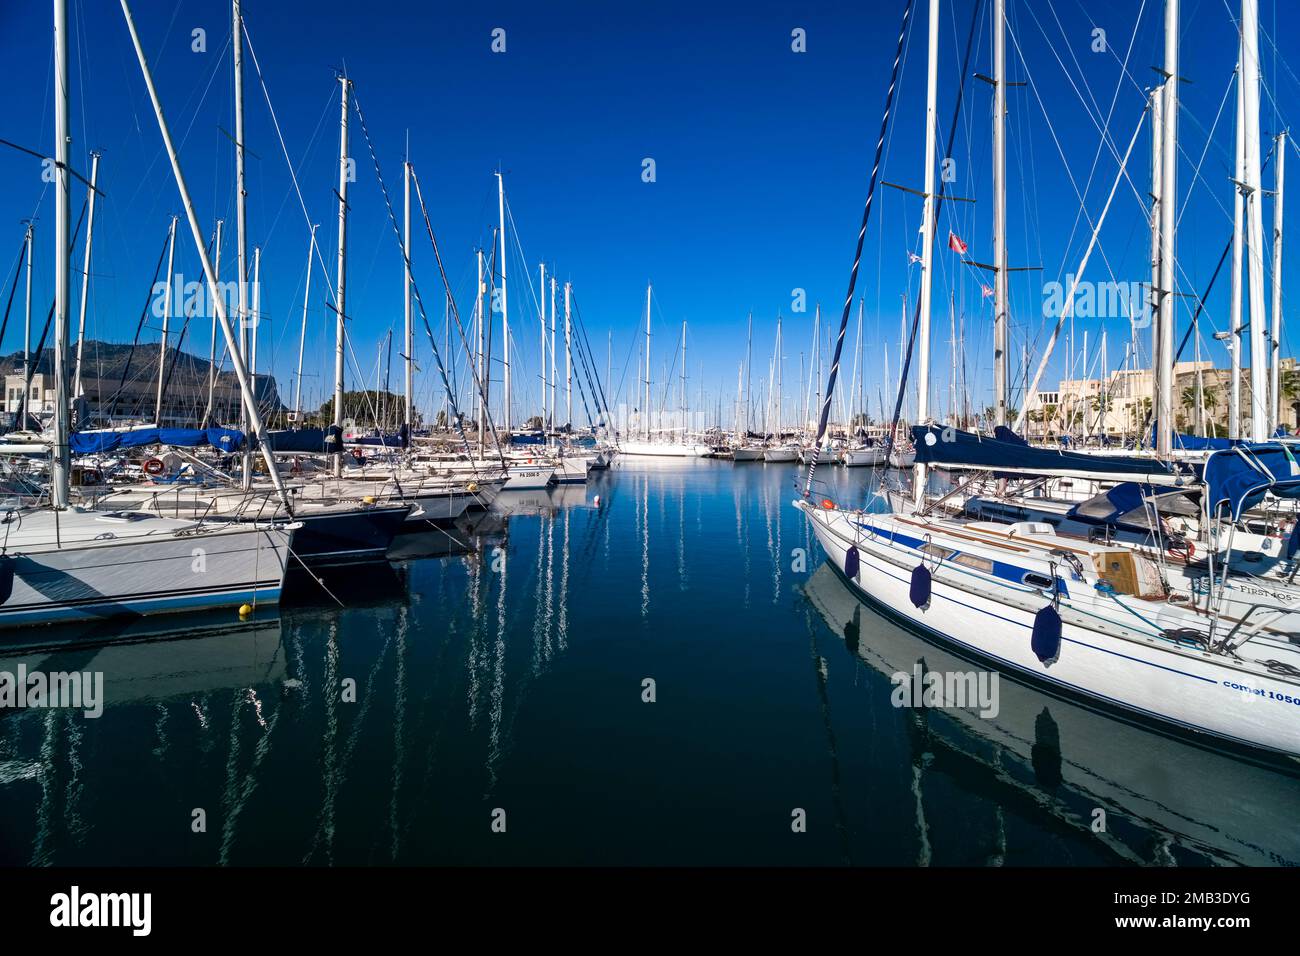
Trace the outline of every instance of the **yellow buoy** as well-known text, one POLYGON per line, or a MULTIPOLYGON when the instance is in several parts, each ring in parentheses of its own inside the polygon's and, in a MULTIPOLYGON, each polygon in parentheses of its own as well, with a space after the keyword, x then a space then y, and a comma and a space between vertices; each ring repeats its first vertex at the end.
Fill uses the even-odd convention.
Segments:
POLYGON ((239 617, 249 617, 253 612, 253 607, 249 604, 245 603, 239 607, 239 617))

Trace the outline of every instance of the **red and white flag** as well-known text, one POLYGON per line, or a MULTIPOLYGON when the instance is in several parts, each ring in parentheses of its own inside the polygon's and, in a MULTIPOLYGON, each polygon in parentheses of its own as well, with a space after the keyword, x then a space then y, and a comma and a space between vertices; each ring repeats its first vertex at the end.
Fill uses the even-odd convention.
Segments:
POLYGON ((951 250, 960 254, 965 254, 968 248, 967 243, 950 231, 949 235, 948 244, 951 250))
POLYGON ((994 295, 994 289, 985 284, 981 284, 981 293, 982 297, 986 298, 994 295))

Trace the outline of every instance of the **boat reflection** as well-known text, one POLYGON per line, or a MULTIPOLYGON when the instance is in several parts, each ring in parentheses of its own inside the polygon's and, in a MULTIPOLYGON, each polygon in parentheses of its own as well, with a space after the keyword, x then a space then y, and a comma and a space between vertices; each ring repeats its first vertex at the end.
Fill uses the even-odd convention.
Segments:
MULTIPOLYGON (((948 783, 976 780, 996 793, 998 802, 1041 816, 1082 836, 1093 835, 1119 863, 1293 865, 1300 863, 1300 831, 1292 823, 1300 798, 1300 780, 1294 775, 1160 735, 1054 697, 1003 677, 1000 681, 997 716, 981 718, 978 706, 915 710, 912 732, 918 815, 924 812, 922 777, 947 771, 948 783), (1105 812, 1106 830, 1096 831, 1099 809, 1105 812)), ((860 602, 828 562, 816 570, 804 587, 806 598, 858 659, 883 679, 921 667, 927 672, 967 674, 976 666, 894 624, 860 602)))

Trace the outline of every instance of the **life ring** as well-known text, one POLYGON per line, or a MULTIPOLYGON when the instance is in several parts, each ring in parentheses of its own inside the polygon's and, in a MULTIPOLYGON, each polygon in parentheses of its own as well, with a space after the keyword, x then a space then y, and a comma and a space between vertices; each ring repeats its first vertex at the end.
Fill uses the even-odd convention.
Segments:
POLYGON ((150 458, 144 462, 142 467, 145 474, 151 477, 156 477, 164 473, 166 467, 163 461, 157 458, 150 458))

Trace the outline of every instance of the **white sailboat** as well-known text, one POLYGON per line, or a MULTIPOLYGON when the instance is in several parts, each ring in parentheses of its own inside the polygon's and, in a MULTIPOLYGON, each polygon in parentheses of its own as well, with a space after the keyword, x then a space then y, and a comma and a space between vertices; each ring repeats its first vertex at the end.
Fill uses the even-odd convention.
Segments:
POLYGON ((618 452, 625 455, 684 458, 707 457, 713 453, 710 445, 689 441, 684 426, 679 439, 667 439, 653 434, 651 419, 652 400, 651 381, 651 303, 652 285, 648 283, 646 293, 645 366, 643 421, 643 436, 639 439, 620 440, 617 447, 618 452))
MULTIPOLYGON (((299 525, 287 522, 232 524, 170 519, 136 512, 102 513, 70 505, 69 400, 66 369, 69 326, 69 201, 70 197, 68 71, 66 0, 54 0, 56 151, 55 407, 53 433, 49 438, 51 507, 9 509, 0 520, 0 627, 277 602, 282 587, 292 534, 299 525)), ((215 291, 215 278, 154 84, 128 6, 122 6, 210 289, 215 291)), ((256 433, 264 435, 248 374, 219 294, 211 296, 229 348, 244 404, 256 433)), ((276 475, 277 492, 284 493, 276 475)))
MULTIPOLYGON (((965 521, 936 516, 926 511, 926 464, 915 466, 912 505, 884 515, 839 507, 829 498, 814 503, 810 486, 795 506, 804 513, 829 559, 860 594, 932 639, 1058 691, 1165 726, 1241 746, 1300 757, 1300 645, 1286 638, 1252 637, 1236 641, 1222 635, 1213 617, 1168 599, 1157 563, 1121 546, 1062 537, 1047 524, 965 521)), ((929 421, 929 335, 935 212, 935 141, 939 0, 930 0, 922 273, 918 361, 918 420, 929 421)), ((1157 194, 1173 197, 1177 82, 1173 78, 1163 86, 1162 137, 1165 158, 1157 194)), ((995 130, 1003 122, 1005 0, 994 0, 995 130)), ((1175 79, 1178 72, 1178 0, 1166 0, 1164 70, 1175 79)), ((1173 202, 1162 203, 1161 268, 1173 289, 1173 202)), ((1004 248, 1003 220, 997 216, 997 249, 1004 248)), ((1002 201, 1000 162, 995 159, 998 201, 1002 201)), ((1167 307, 1160 321, 1171 330, 1167 307)), ((1168 407, 1168 395, 1158 396, 1160 407, 1168 407)), ((1160 367, 1172 369, 1172 352, 1160 367)))

